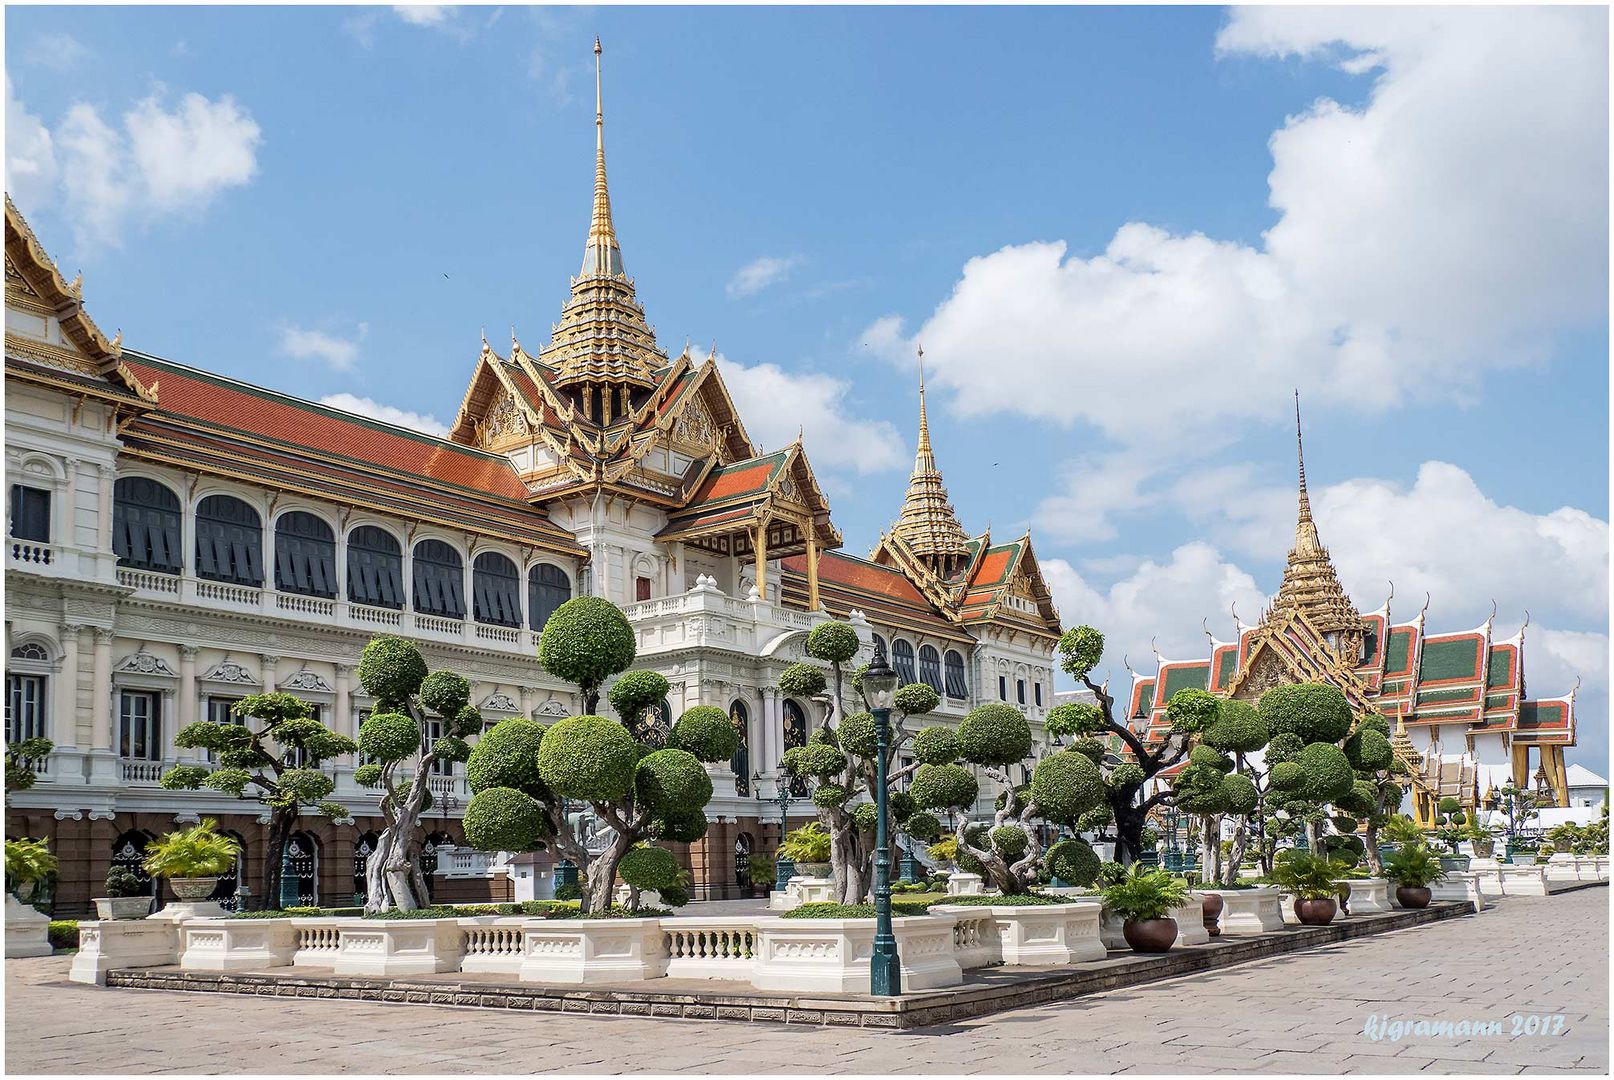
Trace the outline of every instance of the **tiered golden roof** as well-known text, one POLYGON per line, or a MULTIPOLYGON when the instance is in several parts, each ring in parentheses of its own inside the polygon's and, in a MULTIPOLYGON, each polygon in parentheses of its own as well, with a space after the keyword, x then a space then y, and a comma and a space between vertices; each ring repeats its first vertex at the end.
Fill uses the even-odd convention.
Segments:
MULTIPOLYGON (((669 363, 665 351, 661 350, 637 300, 633 282, 626 274, 612 216, 606 175, 600 71, 601 45, 596 39, 597 138, 595 179, 591 222, 580 275, 572 281, 571 296, 563 309, 561 320, 553 328, 551 341, 540 351, 539 360, 556 371, 555 385, 565 388, 598 386, 649 389, 656 384, 655 372, 669 363)), ((629 402, 608 392, 595 401, 585 397, 583 408, 588 418, 604 424, 629 412, 629 402)))
MULTIPOLYGON (((922 367, 919 394, 920 410, 918 444, 915 463, 901 511, 892 531, 917 556, 942 578, 951 578, 969 561, 969 539, 950 502, 931 446, 926 409, 922 367)), ((918 352, 922 362, 922 349, 918 352)))

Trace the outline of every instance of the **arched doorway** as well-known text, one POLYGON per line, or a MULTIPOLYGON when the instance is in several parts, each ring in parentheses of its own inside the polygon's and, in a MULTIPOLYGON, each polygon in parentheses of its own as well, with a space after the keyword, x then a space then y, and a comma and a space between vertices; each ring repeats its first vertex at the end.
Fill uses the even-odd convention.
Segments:
POLYGON ((735 699, 731 704, 729 712, 730 719, 736 735, 736 748, 731 758, 731 770, 735 778, 736 794, 741 797, 750 797, 751 790, 748 737, 749 725, 748 710, 743 700, 735 699))
POLYGON ((281 906, 313 907, 319 904, 318 874, 319 860, 318 840, 309 833, 298 831, 288 839, 282 864, 281 906))
POLYGON ((247 865, 246 844, 242 835, 233 830, 220 830, 238 844, 238 853, 234 863, 228 872, 220 877, 219 881, 209 899, 220 904, 227 911, 238 911, 240 899, 237 891, 242 878, 243 867, 247 865))
POLYGON ((434 899, 436 884, 436 871, 438 867, 438 848, 443 847, 453 848, 453 839, 447 832, 433 832, 427 837, 422 849, 421 860, 421 869, 426 885, 429 900, 434 899))
POLYGON ((368 861, 376 849, 379 839, 379 834, 373 830, 362 833, 354 849, 353 874, 353 902, 355 906, 362 906, 367 902, 368 894, 367 873, 368 861))
MULTIPOLYGON (((786 698, 783 705, 784 748, 805 746, 807 742, 807 719, 805 711, 795 700, 786 698)), ((792 797, 804 797, 808 794, 805 780, 799 776, 791 778, 789 790, 792 797)))
POLYGON ((742 897, 750 893, 752 886, 752 878, 749 861, 753 848, 753 841, 750 833, 740 832, 736 838, 734 848, 735 871, 734 876, 742 897))

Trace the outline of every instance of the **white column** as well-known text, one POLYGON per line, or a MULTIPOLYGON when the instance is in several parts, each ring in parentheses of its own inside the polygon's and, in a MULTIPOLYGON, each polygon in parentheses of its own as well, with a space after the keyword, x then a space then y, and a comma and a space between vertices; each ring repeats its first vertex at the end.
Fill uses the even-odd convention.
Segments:
POLYGON ((92 745, 93 749, 111 752, 114 748, 112 725, 112 645, 114 633, 110 628, 96 626, 93 660, 93 672, 92 745))
POLYGON ((101 554, 108 555, 112 552, 112 540, 115 469, 112 465, 103 465, 98 467, 97 549, 101 554))
POLYGON ((759 771, 766 774, 774 771, 783 752, 782 705, 778 687, 763 687, 764 703, 764 757, 759 763, 759 771))
POLYGON ((62 624, 59 629, 59 639, 62 651, 62 661, 53 686, 52 712, 49 735, 57 749, 72 749, 78 746, 78 723, 77 706, 79 663, 79 637, 82 627, 75 624, 62 624))
MULTIPOLYGON (((197 721, 198 699, 196 673, 196 663, 197 647, 182 643, 179 647, 180 661, 180 677, 176 715, 176 723, 163 723, 163 758, 167 759, 181 756, 174 740, 179 730, 197 721)), ((197 756, 188 751, 184 751, 187 757, 197 756)))
POLYGON ((335 664, 335 715, 328 726, 338 734, 348 734, 356 739, 357 727, 351 701, 351 674, 354 667, 344 664, 335 664))
POLYGON ((263 692, 266 694, 275 692, 277 684, 277 667, 281 657, 268 654, 260 654, 262 669, 263 692))

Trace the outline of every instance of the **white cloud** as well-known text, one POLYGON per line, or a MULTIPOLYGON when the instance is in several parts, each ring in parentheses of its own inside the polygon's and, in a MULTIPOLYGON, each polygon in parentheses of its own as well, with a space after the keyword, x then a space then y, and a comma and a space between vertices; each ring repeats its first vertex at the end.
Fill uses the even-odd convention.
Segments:
POLYGON ((794 267, 801 262, 801 257, 793 255, 784 257, 766 256, 758 257, 739 269, 727 284, 726 291, 729 298, 742 298, 752 296, 771 286, 786 281, 794 267))
POLYGON ((66 33, 44 33, 35 38, 26 52, 26 63, 60 72, 70 70, 93 55, 92 51, 71 35, 66 33))
POLYGON ((418 26, 439 26, 454 16, 454 10, 451 6, 422 4, 394 5, 393 10, 398 17, 407 23, 418 26))
POLYGON ((163 216, 198 214, 222 191, 247 184, 257 173, 256 152, 263 139, 259 125, 227 94, 215 102, 197 93, 185 94, 173 109, 167 109, 159 92, 141 100, 123 114, 121 130, 108 123, 94 106, 80 102, 71 106, 54 132, 28 112, 7 81, 7 180, 31 203, 48 202, 58 192, 79 243, 117 245, 130 223, 144 224, 163 216))
POLYGON ((437 436, 446 436, 448 427, 433 416, 407 411, 366 398, 346 393, 323 396, 319 402, 329 407, 356 414, 387 423, 437 436))
POLYGON ((906 467, 908 451, 892 423, 855 416, 849 399, 850 383, 824 374, 788 372, 773 363, 746 366, 718 354, 721 373, 749 435, 767 452, 788 444, 802 434, 810 463, 821 474, 828 471, 868 474, 906 467))
MULTIPOLYGON (((955 407, 966 414, 1010 412, 1063 423, 1087 422, 1124 446, 1192 446, 1248 420, 1277 420, 1283 398, 1251 392, 1251 387, 1300 385, 1312 401, 1378 411, 1419 396, 1472 394, 1485 370, 1544 359, 1556 331, 1603 322, 1607 296, 1607 15, 1599 9, 1352 8, 1238 8, 1218 41, 1225 54, 1332 56, 1373 80, 1370 97, 1360 109, 1321 99, 1273 133, 1269 197, 1278 219, 1258 247, 1133 221, 1119 227, 1104 251, 1084 258, 1056 240, 1017 244, 968 260, 959 282, 912 337, 922 341, 935 381, 958 392, 955 407), (1142 391, 1146 407, 1117 409, 1142 391)), ((886 318, 865 331, 905 364, 913 349, 900 320, 886 318)))
POLYGON ((339 372, 351 371, 355 367, 358 357, 359 345, 367 334, 368 324, 360 322, 353 337, 344 337, 320 330, 288 326, 281 329, 278 351, 295 359, 316 360, 339 372))

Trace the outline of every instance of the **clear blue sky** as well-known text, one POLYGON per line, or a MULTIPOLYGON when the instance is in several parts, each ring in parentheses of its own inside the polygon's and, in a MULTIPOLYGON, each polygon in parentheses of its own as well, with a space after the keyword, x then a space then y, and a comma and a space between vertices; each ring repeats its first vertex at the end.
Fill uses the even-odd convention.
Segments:
POLYGON ((1433 629, 1472 627, 1498 598, 1499 637, 1532 612, 1533 658, 1530 693, 1558 694, 1583 675, 1583 746, 1606 755, 1607 602, 1608 502, 1606 55, 1606 20, 1598 10, 1553 17, 1272 13, 1252 19, 1217 8, 1050 10, 454 9, 442 12, 311 8, 10 8, 6 14, 8 186, 68 275, 82 268, 93 315, 133 347, 314 398, 342 393, 449 422, 476 357, 480 330, 503 351, 511 324, 530 351, 542 345, 582 254, 592 169, 592 39, 604 38, 607 152, 623 256, 665 348, 716 341, 739 387, 810 386, 822 408, 796 418, 790 392, 756 402, 752 434, 782 442, 802 422, 850 549, 865 551, 897 509, 913 449, 915 337, 934 358, 932 422, 939 458, 966 528, 1033 532, 1067 622, 1100 623, 1136 667, 1155 633, 1168 656, 1202 648, 1201 617, 1226 638, 1233 600, 1248 621, 1277 582, 1293 518, 1292 386, 1306 394, 1308 463, 1323 532, 1362 608, 1376 607, 1393 575, 1403 616, 1431 590, 1433 629), (1520 198, 1507 170, 1524 157, 1550 178, 1520 198), (1013 252, 1056 241, 1066 246, 1044 269, 1014 264, 1013 252), (1156 230, 1142 255, 1116 235, 1131 222, 1156 230), (1471 71, 1431 62, 1430 42, 1472 58, 1471 71))

